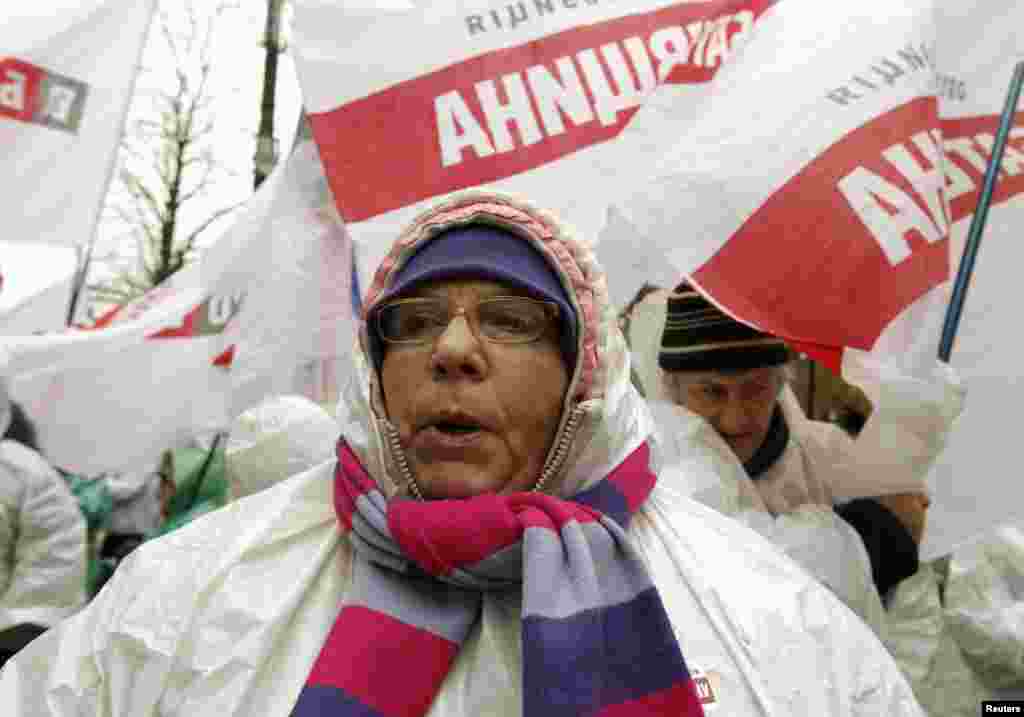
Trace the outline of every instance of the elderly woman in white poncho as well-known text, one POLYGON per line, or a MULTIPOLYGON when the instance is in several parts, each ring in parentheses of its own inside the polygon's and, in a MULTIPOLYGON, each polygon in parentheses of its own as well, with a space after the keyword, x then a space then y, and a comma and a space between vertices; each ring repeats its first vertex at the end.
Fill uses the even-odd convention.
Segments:
MULTIPOLYGON (((92 607, 47 635, 0 673, 0 701, 17 717, 75 714, 254 715, 688 715, 839 716, 920 715, 910 690, 877 639, 849 610, 759 536, 686 498, 672 482, 658 479, 659 449, 644 402, 629 383, 629 358, 607 298, 605 279, 590 251, 558 219, 525 202, 489 193, 452 197, 414 220, 382 263, 368 294, 358 370, 346 389, 337 462, 311 470, 203 518, 136 551, 92 607)), ((690 470, 709 470, 710 463, 695 449, 690 470)))

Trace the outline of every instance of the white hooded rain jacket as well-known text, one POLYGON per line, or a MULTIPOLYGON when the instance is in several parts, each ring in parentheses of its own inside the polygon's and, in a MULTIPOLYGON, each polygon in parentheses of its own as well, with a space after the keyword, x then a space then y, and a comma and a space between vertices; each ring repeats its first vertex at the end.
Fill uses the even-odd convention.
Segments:
MULTIPOLYGON (((90 714, 102 717, 288 715, 348 591, 352 549, 332 508, 333 464, 327 463, 223 508, 133 552, 92 606, 36 641, 0 673, 0 702, 11 717, 90 714)), ((683 486, 662 478, 628 529, 661 595, 689 665, 713 717, 916 717, 922 713, 894 662, 870 630, 836 598, 759 535, 688 498, 683 486)), ((652 439, 652 423, 645 405, 629 381, 629 356, 608 303, 605 280, 589 249, 573 240, 569 229, 525 203, 492 195, 466 195, 448 201, 433 213, 462 209, 463 221, 482 215, 501 225, 508 211, 528 214, 552 228, 562 276, 576 311, 586 304, 580 356, 568 394, 585 385, 579 429, 568 435, 568 460, 551 489, 565 496, 603 477, 643 441, 652 439)), ((428 714, 434 717, 516 717, 521 714, 520 600, 514 592, 485 595, 480 621, 460 652, 428 714)), ((343 435, 386 494, 395 494, 395 480, 369 399, 375 382, 362 355, 341 399, 348 412, 340 423, 343 435)), ((403 261, 416 237, 409 237, 386 261, 403 261)), ((694 455, 692 470, 713 470, 713 457, 694 455)))

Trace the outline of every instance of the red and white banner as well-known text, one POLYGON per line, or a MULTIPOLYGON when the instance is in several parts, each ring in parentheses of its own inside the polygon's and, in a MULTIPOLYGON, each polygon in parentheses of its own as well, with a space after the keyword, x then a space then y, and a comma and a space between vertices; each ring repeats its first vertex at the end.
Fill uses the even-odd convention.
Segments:
MULTIPOLYGON (((935 0, 871 1, 838 5, 811 0, 714 0, 707 2, 466 2, 374 7, 354 0, 304 0, 296 4, 295 30, 300 80, 335 196, 369 273, 409 218, 452 191, 479 185, 522 194, 557 212, 595 240, 615 297, 624 302, 633 291, 617 289, 626 275, 670 285, 686 274, 730 313, 829 359, 837 369, 845 347, 867 351, 881 347, 909 370, 932 365, 950 265, 943 146, 935 82, 935 0), (430 41, 417 43, 417 53, 393 53, 392 48, 422 34, 429 27, 430 41)), ((921 485, 924 453, 911 473, 849 488, 859 495, 921 485)))
MULTIPOLYGON (((979 190, 1012 60, 1021 54, 1014 32, 1023 25, 1019 3, 954 4, 923 0, 823 3, 818 0, 711 0, 707 2, 544 0, 382 4, 348 0, 297 0, 294 29, 300 80, 333 191, 358 251, 365 280, 403 225, 424 208, 456 190, 479 186, 523 194, 561 214, 597 242, 615 299, 624 303, 644 280, 669 286, 685 274, 736 317, 787 338, 851 376, 872 381, 880 419, 861 441, 873 470, 859 470, 861 494, 918 488, 958 406, 957 395, 934 358, 948 296, 948 279, 979 190)), ((1017 325, 1012 316, 994 319, 993 305, 1011 311, 1016 244, 1009 239, 1024 183, 1024 135, 1014 132, 953 363, 966 374, 972 412, 983 380, 995 397, 1020 370, 992 354, 996 328, 1017 325)), ((975 436, 947 454, 961 477, 984 459, 985 410, 981 407, 975 436)))
POLYGON ((661 87, 646 103, 620 138, 621 162, 646 165, 612 212, 614 222, 600 244, 646 245, 732 315, 791 342, 865 390, 876 409, 849 456, 832 468, 834 494, 844 498, 924 489, 927 472, 944 445, 962 398, 953 376, 934 358, 948 291, 950 215, 939 99, 936 95, 937 5, 933 0, 837 5, 797 0, 782 0, 763 17, 752 37, 721 70, 706 95, 695 102, 670 86, 661 87), (658 147, 671 133, 678 138, 658 147))
MULTIPOLYGON (((451 192, 480 185, 523 194, 556 211, 598 242, 599 254, 670 267, 675 277, 692 273, 700 286, 737 317, 806 344, 870 349, 906 308, 942 285, 948 275, 948 212, 943 197, 944 172, 936 92, 934 0, 899 3, 863 2, 838 8, 808 0, 712 0, 708 2, 466 2, 384 7, 346 0, 303 0, 296 4, 295 31, 300 81, 332 187, 368 275, 407 219, 451 192), (426 26, 431 36, 412 56, 389 50, 420 35, 426 26)), ((613 295, 623 297, 612 275, 613 295)))
MULTIPOLYGON (((843 374, 867 389, 878 409, 859 439, 845 490, 863 494, 927 487, 933 499, 922 557, 940 556, 1005 520, 1024 518, 1024 491, 1004 471, 1013 464, 1020 369, 1014 337, 1020 226, 1024 225, 1024 107, 1017 110, 952 361, 968 394, 964 411, 938 455, 959 400, 933 362, 948 298, 947 264, 955 271, 980 191, 1014 64, 1024 58, 1019 42, 1024 5, 1000 1, 980 7, 954 4, 857 8, 870 16, 858 25, 847 11, 834 32, 873 39, 865 49, 878 57, 859 71, 844 61, 862 50, 825 30, 831 18, 821 15, 817 25, 801 26, 797 13, 810 20, 807 4, 786 0, 758 27, 784 39, 775 50, 753 39, 721 72, 711 97, 695 110, 702 116, 678 129, 683 139, 659 155, 652 149, 650 177, 620 209, 626 220, 614 226, 624 254, 639 245, 693 276, 705 291, 735 315, 779 334, 814 344, 819 355, 838 360, 838 349, 857 347, 844 355, 843 374), (850 77, 830 90, 815 77, 836 73, 850 77), (816 26, 822 33, 820 45, 812 36, 816 26)), ((621 138, 624 151, 637 156, 638 141, 626 146, 631 133, 657 138, 659 120, 669 127, 678 118, 676 98, 667 89, 650 99, 621 138)))
POLYGON ((198 260, 140 299, 107 315, 96 329, 47 336, 4 339, 11 354, 11 392, 38 426, 43 452, 54 465, 85 474, 122 470, 156 461, 162 451, 201 432, 226 429, 235 416, 269 396, 294 392, 300 369, 311 362, 344 362, 355 340, 351 319, 351 247, 338 220, 313 142, 301 142, 239 213, 234 225, 198 260))
POLYGON ((929 0, 891 4, 865 2, 841 7, 797 0, 782 0, 762 20, 754 37, 723 69, 710 92, 696 102, 667 86, 651 99, 622 136, 622 162, 631 154, 648 167, 639 170, 645 177, 614 208, 625 219, 611 239, 623 242, 645 241, 660 250, 680 275, 689 275, 707 294, 737 317, 787 339, 833 349, 832 362, 838 369, 838 347, 870 350, 905 309, 944 283, 948 276, 948 214, 943 198, 944 175, 938 104, 934 94, 935 38, 934 3, 929 0), (653 137, 667 140, 671 131, 677 138, 659 147, 653 137))
POLYGON ((113 168, 134 81, 139 69, 141 53, 156 4, 155 0, 46 0, 6 4, 0 35, 0 175, 5 179, 0 197, 0 213, 5 229, 2 239, 68 245, 87 244, 94 231, 113 168))
POLYGON ((752 34, 772 5, 771 0, 715 0, 711 2, 533 0, 520 2, 456 2, 385 5, 343 0, 302 0, 295 5, 294 35, 304 100, 341 214, 359 249, 360 269, 366 281, 399 230, 414 214, 448 194, 468 187, 485 186, 528 196, 565 217, 586 234, 596 238, 605 222, 605 211, 630 167, 610 166, 613 143, 660 80, 696 88, 707 83, 736 48, 752 34), (416 53, 395 52, 393 48, 415 43, 416 53))

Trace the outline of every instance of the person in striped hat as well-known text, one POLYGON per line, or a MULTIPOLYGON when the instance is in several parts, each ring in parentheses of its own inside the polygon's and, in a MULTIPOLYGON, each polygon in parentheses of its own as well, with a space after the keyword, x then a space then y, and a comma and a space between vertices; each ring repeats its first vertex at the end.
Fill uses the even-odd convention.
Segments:
POLYGON ((694 502, 660 475, 660 449, 646 405, 630 383, 629 360, 603 274, 588 245, 556 217, 526 201, 488 191, 452 196, 415 218, 396 240, 368 289, 354 369, 342 394, 335 459, 214 512, 136 550, 89 609, 46 636, 0 673, 0 702, 13 717, 102 712, 116 717, 143 714, 405 717, 623 716, 917 717, 921 712, 899 670, 868 629, 827 591, 753 532, 694 502))
MULTIPOLYGON (((887 601, 882 636, 928 713, 937 717, 964 717, 975 714, 982 699, 1019 698, 1024 678, 1024 633, 1018 625, 1020 602, 1006 586, 1020 579, 1024 541, 1017 526, 1003 525, 984 539, 932 562, 919 562, 917 550, 926 524, 927 496, 915 492, 861 499, 833 505, 819 498, 829 494, 830 465, 851 449, 846 435, 829 424, 807 420, 784 388, 791 356, 783 341, 731 319, 685 282, 660 300, 662 329, 657 354, 662 388, 678 402, 707 420, 738 457, 757 492, 777 518, 770 535, 811 572, 834 586, 835 566, 845 566, 846 573, 860 573, 860 567, 841 546, 846 527, 830 516, 831 512, 856 529, 870 555, 873 581, 887 601), (796 530, 814 542, 811 550, 793 550, 801 543, 786 533, 796 530), (822 529, 808 531, 816 503, 821 506, 816 519, 822 529), (794 512, 799 511, 805 524, 797 527, 794 512)), ((863 607, 837 590, 857 612, 863 607)))
MULTIPOLYGON (((795 485, 763 495, 760 480, 751 480, 749 458, 754 451, 730 434, 730 424, 737 420, 712 409, 714 396, 734 390, 732 383, 741 383, 747 401, 733 402, 756 410, 738 412, 746 430, 767 436, 775 408, 785 405, 798 411, 785 388, 787 354, 783 343, 735 323, 685 285, 673 290, 646 291, 627 307, 626 327, 636 384, 647 399, 665 446, 666 473, 697 501, 758 531, 822 582, 881 636, 885 633, 886 619, 880 596, 872 580, 871 565, 860 535, 835 513, 821 490, 812 502, 805 476, 794 470, 785 472, 795 485), (694 479, 688 447, 701 444, 714 459, 713 479, 701 482, 694 479), (744 336, 759 342, 754 356, 743 355, 741 345, 744 336), (674 360, 664 356, 663 337, 681 348, 674 360), (715 370, 714 351, 729 353, 726 369, 715 370), (732 346, 707 349, 715 336, 732 346), (672 373, 659 366, 663 360, 684 370, 672 373), (699 321, 716 334, 692 331, 699 321), (694 392, 699 401, 688 398, 684 385, 694 392), (683 307, 693 309, 694 315, 679 315, 683 307), (779 505, 784 495, 793 503, 779 505), (765 401, 753 400, 761 393, 765 401), (676 311, 670 318, 669 306, 676 311)), ((776 451, 782 437, 775 437, 776 451)))
POLYGON ((850 438, 834 424, 807 420, 791 393, 784 396, 793 355, 783 340, 735 320, 684 281, 667 299, 667 311, 657 359, 669 398, 710 423, 740 461, 768 511, 775 515, 791 513, 804 505, 833 509, 859 533, 870 555, 873 580, 881 597, 918 569, 918 545, 922 539, 928 500, 925 494, 907 494, 859 499, 834 506, 834 472, 853 448, 850 438))

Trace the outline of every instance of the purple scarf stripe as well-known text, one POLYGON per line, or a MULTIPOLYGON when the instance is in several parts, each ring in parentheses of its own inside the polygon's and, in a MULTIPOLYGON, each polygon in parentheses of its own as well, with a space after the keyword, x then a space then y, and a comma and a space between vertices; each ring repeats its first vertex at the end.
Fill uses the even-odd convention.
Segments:
POLYGON ((524 715, 547 714, 554 708, 557 714, 585 716, 597 714, 603 709, 629 702, 669 689, 682 682, 690 681, 690 674, 680 651, 656 590, 652 587, 627 603, 582 611, 568 618, 552 619, 530 616, 523 619, 524 715))
POLYGON ((299 699, 291 713, 291 717, 323 717, 327 715, 334 717, 387 717, 364 705, 356 699, 338 688, 329 686, 311 686, 307 685, 300 694, 299 699))
POLYGON ((628 502, 625 496, 611 481, 606 479, 573 497, 576 502, 599 511, 623 528, 628 528, 631 517, 628 502))

